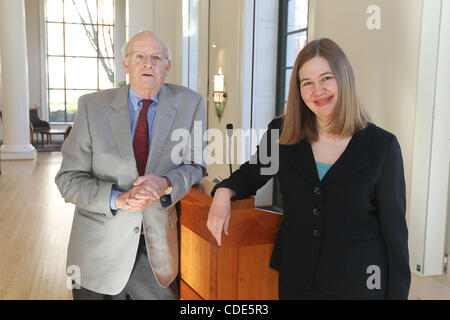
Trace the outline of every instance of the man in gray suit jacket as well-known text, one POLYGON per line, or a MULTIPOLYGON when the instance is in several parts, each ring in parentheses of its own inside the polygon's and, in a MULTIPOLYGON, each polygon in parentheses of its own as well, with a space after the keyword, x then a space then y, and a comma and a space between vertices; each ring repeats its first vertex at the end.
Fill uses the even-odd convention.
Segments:
POLYGON ((176 203, 203 177, 206 168, 203 159, 205 120, 204 102, 200 95, 184 87, 163 83, 171 65, 168 49, 164 42, 153 32, 145 31, 135 35, 124 48, 123 66, 130 79, 130 85, 123 88, 106 90, 80 97, 76 116, 72 130, 62 149, 63 161, 55 180, 63 198, 76 205, 68 250, 67 269, 74 281, 74 299, 175 299, 179 297, 177 278, 178 270, 178 239, 176 203), (171 141, 172 132, 177 129, 185 129, 195 141, 171 141), (159 198, 169 190, 173 204, 166 208, 161 205, 159 198))

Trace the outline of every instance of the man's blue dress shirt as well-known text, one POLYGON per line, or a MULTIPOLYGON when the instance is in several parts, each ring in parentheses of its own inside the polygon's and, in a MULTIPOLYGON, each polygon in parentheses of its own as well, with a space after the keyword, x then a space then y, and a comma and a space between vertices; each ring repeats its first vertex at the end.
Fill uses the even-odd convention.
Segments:
MULTIPOLYGON (((131 140, 132 145, 134 137, 140 112, 143 106, 141 100, 145 99, 141 97, 130 86, 128 94, 128 103, 130 118, 131 140)), ((158 103, 158 99, 159 93, 158 94, 150 98, 153 102, 149 106, 147 115, 147 119, 149 126, 149 146, 151 146, 152 137, 154 129, 156 115, 158 103)), ((115 203, 117 196, 122 192, 115 190, 111 190, 110 206, 112 210, 117 210, 115 203)))

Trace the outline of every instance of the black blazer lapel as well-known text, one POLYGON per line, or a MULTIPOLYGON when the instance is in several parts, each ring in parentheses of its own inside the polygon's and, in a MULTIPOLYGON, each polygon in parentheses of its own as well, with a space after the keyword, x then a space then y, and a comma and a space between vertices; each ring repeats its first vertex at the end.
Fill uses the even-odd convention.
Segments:
POLYGON ((303 177, 313 185, 318 185, 319 179, 311 146, 312 145, 304 140, 301 140, 297 145, 295 151, 299 153, 292 159, 299 159, 299 174, 303 177))
POLYGON ((323 184, 327 184, 339 181, 341 181, 350 175, 363 169, 370 165, 370 159, 367 148, 369 147, 368 127, 353 136, 344 152, 328 171, 321 181, 323 184))

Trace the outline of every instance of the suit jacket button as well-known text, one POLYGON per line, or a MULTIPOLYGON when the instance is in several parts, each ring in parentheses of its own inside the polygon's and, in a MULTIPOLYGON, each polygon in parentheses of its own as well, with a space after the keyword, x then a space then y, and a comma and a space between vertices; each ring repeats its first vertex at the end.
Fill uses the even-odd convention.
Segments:
POLYGON ((314 237, 319 238, 320 237, 320 233, 321 234, 319 229, 314 229, 313 231, 313 235, 314 237))
POLYGON ((134 230, 135 233, 139 233, 140 229, 137 227, 135 227, 134 230))
POLYGON ((314 190, 314 194, 319 195, 317 196, 321 195, 321 191, 319 187, 315 187, 314 190))
POLYGON ((320 216, 320 212, 321 213, 319 208, 314 208, 313 211, 313 215, 317 217, 320 216))

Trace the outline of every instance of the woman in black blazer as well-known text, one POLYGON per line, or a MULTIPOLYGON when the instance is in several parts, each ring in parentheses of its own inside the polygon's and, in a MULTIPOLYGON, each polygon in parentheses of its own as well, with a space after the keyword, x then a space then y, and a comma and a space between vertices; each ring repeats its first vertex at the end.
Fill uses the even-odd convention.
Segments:
POLYGON ((212 192, 214 198, 209 214, 207 225, 220 246, 222 230, 227 234, 230 215, 230 200, 255 194, 272 176, 262 174, 261 169, 274 165, 260 162, 260 150, 270 148, 270 142, 281 134, 275 146, 279 148, 279 158, 271 159, 279 163, 278 175, 284 207, 284 215, 273 250, 270 266, 279 271, 279 299, 407 299, 410 285, 410 274, 408 250, 408 233, 405 218, 405 186, 402 157, 400 147, 395 136, 371 123, 358 98, 352 67, 342 50, 330 39, 320 39, 308 43, 298 55, 292 73, 285 116, 273 120, 251 161, 245 163, 227 179, 215 186, 212 192))

